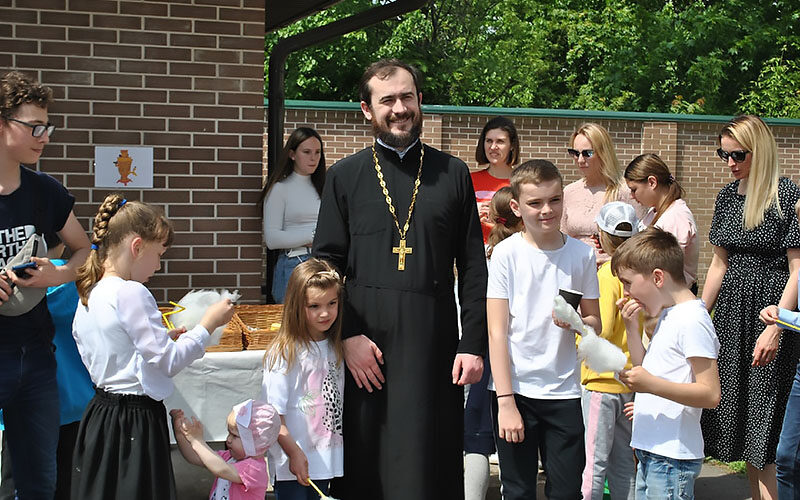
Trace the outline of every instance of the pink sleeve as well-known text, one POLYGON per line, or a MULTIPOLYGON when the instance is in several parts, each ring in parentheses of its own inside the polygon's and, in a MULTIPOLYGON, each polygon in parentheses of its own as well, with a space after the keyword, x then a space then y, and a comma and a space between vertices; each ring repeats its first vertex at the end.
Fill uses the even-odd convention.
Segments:
POLYGON ((696 228, 694 220, 687 215, 677 210, 668 210, 660 217, 655 226, 674 235, 682 249, 685 249, 696 235, 696 228))
POLYGON ((262 457, 260 458, 248 457, 247 459, 230 464, 238 471, 246 492, 256 492, 261 491, 263 496, 266 492, 268 481, 268 476, 266 460, 262 457))

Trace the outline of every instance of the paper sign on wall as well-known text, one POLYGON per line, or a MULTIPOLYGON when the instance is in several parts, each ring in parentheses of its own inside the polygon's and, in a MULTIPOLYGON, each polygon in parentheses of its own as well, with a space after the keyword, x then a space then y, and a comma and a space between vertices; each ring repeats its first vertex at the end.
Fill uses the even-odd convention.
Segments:
POLYGON ((123 146, 96 146, 95 151, 95 187, 130 188, 153 188, 153 147, 123 146))

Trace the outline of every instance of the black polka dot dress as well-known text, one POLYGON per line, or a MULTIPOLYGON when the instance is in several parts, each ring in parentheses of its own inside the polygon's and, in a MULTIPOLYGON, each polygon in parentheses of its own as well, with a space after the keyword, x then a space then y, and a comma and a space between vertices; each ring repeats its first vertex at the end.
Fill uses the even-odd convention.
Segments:
POLYGON ((775 462, 775 455, 788 396, 798 360, 798 334, 786 331, 782 332, 777 358, 765 367, 751 367, 752 355, 756 341, 765 328, 759 319, 759 312, 765 306, 778 303, 789 276, 786 249, 800 247, 800 232, 794 206, 800 195, 800 189, 789 179, 781 178, 778 188, 782 219, 774 206, 769 209, 762 224, 753 230, 745 231, 742 226, 745 197, 737 193, 739 180, 724 187, 717 196, 709 239, 712 244, 728 251, 728 265, 715 306, 713 320, 720 343, 719 366, 722 398, 717 409, 704 411, 701 419, 706 454, 723 461, 744 460, 760 469, 775 462))

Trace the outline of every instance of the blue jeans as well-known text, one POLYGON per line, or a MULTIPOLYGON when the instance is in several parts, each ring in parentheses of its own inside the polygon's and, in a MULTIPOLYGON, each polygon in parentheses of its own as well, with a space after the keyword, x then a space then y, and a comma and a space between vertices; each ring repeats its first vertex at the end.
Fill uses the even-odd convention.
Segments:
MULTIPOLYGON (((276 481, 274 485, 274 492, 277 500, 320 500, 320 495, 310 486, 304 486, 295 480, 289 481, 276 481)), ((327 496, 329 485, 329 480, 314 480, 314 484, 327 496)))
POLYGON ((798 364, 797 371, 788 399, 781 432, 776 454, 776 463, 779 500, 800 500, 800 364, 798 364))
POLYGON ((294 257, 288 257, 285 252, 280 254, 276 262, 273 275, 272 290, 271 289, 272 296, 276 303, 283 304, 286 290, 290 276, 294 268, 311 257, 310 253, 294 257))
POLYGON ((694 499, 694 483, 701 471, 703 459, 692 459, 682 460, 666 457, 641 450, 635 450, 636 456, 639 461, 636 479, 636 500, 689 500, 694 499))
POLYGON ((59 418, 58 389, 56 381, 56 363, 52 345, 41 342, 20 347, 0 346, 0 407, 2 407, 12 465, 12 471, 19 500, 42 499, 53 500, 56 484, 56 453, 59 435, 59 418))

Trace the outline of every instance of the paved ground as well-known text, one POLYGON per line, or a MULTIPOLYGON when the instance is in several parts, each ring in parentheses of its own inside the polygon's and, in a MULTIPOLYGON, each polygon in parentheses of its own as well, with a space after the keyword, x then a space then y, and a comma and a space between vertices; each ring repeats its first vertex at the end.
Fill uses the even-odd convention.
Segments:
MULTIPOLYGON (((732 473, 722 467, 706 463, 703 467, 701 474, 696 483, 695 496, 696 500, 746 500, 750 499, 748 482, 745 476, 732 473)), ((205 470, 187 463, 176 449, 173 449, 172 459, 176 477, 179 500, 207 500, 212 482, 212 476, 205 470)), ((501 500, 497 466, 493 465, 492 470, 491 484, 487 496, 487 500, 501 500)), ((544 483, 540 480, 539 493, 539 499, 547 499, 544 495, 544 483)), ((268 492, 266 499, 274 500, 274 496, 268 492)))

